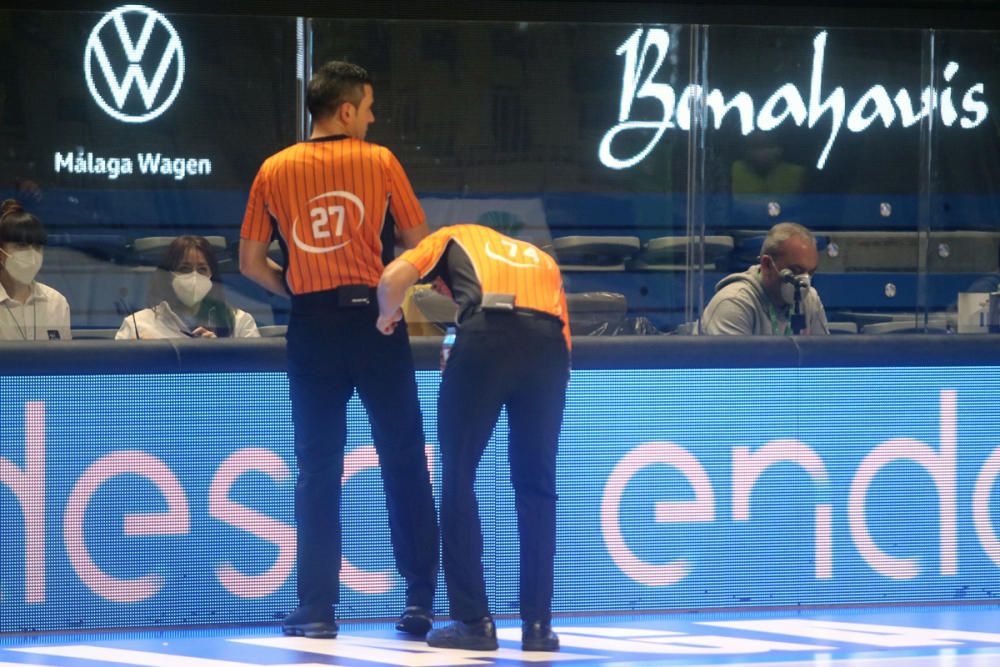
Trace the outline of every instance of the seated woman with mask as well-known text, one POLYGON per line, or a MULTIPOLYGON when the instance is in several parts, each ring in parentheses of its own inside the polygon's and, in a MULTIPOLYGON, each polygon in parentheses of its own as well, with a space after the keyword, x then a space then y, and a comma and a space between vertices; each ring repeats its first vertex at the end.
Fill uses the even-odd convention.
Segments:
POLYGON ((54 340, 71 338, 69 305, 64 296, 54 289, 35 280, 43 259, 42 247, 47 243, 47 234, 39 219, 25 211, 17 201, 9 199, 0 204, 0 340, 54 340))
POLYGON ((214 338, 219 337, 259 337, 258 327, 250 314, 226 303, 216 256, 209 242, 202 236, 179 236, 171 243, 150 285, 151 307, 126 316, 115 339, 154 339, 188 337, 214 338))

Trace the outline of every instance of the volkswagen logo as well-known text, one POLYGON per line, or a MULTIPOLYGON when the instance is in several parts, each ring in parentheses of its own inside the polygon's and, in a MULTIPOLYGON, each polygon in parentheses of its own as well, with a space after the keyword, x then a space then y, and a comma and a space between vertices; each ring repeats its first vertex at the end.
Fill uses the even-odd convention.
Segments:
POLYGON ((112 117, 126 123, 142 123, 156 118, 169 108, 178 95, 184 75, 184 56, 180 38, 171 23, 159 12, 141 5, 124 5, 105 14, 90 33, 85 50, 84 71, 89 91, 99 106, 112 117))

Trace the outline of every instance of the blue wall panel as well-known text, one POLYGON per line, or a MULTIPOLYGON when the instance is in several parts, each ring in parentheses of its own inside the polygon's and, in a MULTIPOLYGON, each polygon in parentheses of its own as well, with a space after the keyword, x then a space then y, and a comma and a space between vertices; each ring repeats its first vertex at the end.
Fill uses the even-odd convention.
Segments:
MULTIPOLYGON (((904 601, 995 600, 1000 586, 1000 489, 996 480, 1000 465, 1000 368, 876 368, 872 369, 576 370, 572 377, 560 449, 556 612, 904 601)), ((270 621, 294 607, 292 496, 295 475, 287 384, 282 373, 0 377, 0 631, 270 621)), ((341 618, 386 617, 399 613, 403 586, 393 568, 384 507, 363 410, 356 398, 350 403, 348 473, 345 489, 345 570, 341 618)), ((515 525, 502 421, 484 458, 478 482, 493 612, 516 612, 517 588, 515 525)), ((439 468, 435 433, 437 372, 419 371, 418 377, 436 494, 439 468)), ((442 584, 437 604, 447 608, 442 584)))

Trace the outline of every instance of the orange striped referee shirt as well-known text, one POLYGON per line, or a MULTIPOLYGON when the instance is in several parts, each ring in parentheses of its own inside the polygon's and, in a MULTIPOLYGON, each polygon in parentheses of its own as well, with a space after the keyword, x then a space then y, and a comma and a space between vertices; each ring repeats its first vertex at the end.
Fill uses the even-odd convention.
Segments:
POLYGON ((424 238, 416 247, 406 251, 398 258, 414 266, 423 279, 437 269, 454 243, 471 266, 471 270, 463 272, 469 282, 476 282, 472 286, 456 284, 458 278, 453 269, 449 285, 461 309, 480 305, 484 293, 513 295, 516 308, 544 313, 562 320, 567 349, 571 349, 571 342, 566 301, 560 270, 552 257, 532 244, 508 237, 487 227, 471 224, 444 227, 424 238), (474 303, 462 303, 471 299, 474 303))
POLYGON ((284 280, 293 295, 333 289, 345 285, 377 285, 384 267, 383 229, 389 213, 401 230, 416 227, 424 222, 425 216, 401 164, 387 148, 361 140, 340 135, 300 142, 269 157, 262 165, 253 183, 241 231, 242 238, 269 244, 275 225, 289 254, 284 280))

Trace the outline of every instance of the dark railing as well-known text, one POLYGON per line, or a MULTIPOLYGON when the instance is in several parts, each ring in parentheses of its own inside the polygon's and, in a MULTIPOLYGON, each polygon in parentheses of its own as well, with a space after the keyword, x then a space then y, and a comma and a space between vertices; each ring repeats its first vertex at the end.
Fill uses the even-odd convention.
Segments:
MULTIPOLYGON (((768 368, 985 366, 1000 365, 1000 336, 980 335, 885 335, 877 336, 793 337, 692 337, 668 336, 574 337, 573 367, 577 369, 648 368, 768 368)), ((109 341, 0 342, 0 375, 78 375, 229 372, 284 372, 286 363, 284 338, 200 341, 185 339, 146 341, 109 341)), ((440 337, 413 338, 412 348, 416 367, 425 370, 438 368, 440 337)))

